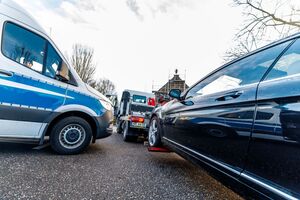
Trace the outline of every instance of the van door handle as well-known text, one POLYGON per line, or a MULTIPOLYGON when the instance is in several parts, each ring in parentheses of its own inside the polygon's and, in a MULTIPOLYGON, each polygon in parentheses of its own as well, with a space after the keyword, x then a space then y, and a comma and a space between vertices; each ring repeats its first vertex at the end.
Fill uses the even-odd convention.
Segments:
POLYGON ((13 73, 5 70, 0 69, 0 76, 5 77, 12 77, 13 75, 13 73))
POLYGON ((223 96, 217 98, 216 101, 225 101, 235 99, 242 95, 243 93, 243 91, 236 91, 228 93, 223 96))

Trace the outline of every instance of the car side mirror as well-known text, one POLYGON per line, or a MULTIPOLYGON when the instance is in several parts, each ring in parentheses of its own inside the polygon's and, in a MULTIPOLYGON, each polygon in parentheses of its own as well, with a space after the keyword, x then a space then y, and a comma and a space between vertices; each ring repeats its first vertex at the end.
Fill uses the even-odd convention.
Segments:
POLYGON ((169 93, 170 98, 171 97, 179 100, 181 96, 181 90, 179 89, 171 89, 169 93))
POLYGON ((60 69, 57 71, 56 76, 59 80, 66 82, 68 82, 70 79, 69 74, 69 70, 67 65, 63 62, 61 65, 60 69))

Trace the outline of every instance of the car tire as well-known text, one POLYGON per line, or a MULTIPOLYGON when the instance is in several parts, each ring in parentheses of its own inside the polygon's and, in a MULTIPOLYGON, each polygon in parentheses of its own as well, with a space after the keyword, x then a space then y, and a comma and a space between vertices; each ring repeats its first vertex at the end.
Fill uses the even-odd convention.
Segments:
POLYGON ((79 117, 77 117, 71 116, 73 117, 68 117, 61 120, 54 125, 51 131, 50 136, 50 144, 52 149, 57 153, 63 155, 68 155, 81 153, 86 147, 90 144, 92 136, 92 131, 91 127, 87 121, 79 117))
POLYGON ((149 146, 154 147, 162 146, 160 145, 162 144, 161 141, 161 126, 157 117, 155 116, 151 119, 148 134, 148 140, 149 146))

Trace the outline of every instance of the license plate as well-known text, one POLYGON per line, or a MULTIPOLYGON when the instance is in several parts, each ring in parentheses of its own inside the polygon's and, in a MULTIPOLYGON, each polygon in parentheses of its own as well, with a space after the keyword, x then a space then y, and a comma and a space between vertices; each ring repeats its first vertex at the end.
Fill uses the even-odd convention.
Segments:
POLYGON ((144 124, 142 123, 133 122, 132 124, 134 127, 143 128, 144 128, 144 124))

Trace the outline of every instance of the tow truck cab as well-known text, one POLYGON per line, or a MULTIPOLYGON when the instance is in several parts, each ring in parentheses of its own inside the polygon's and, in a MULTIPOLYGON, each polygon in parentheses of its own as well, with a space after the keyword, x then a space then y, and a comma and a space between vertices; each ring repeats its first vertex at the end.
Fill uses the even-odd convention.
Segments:
POLYGON ((156 104, 154 94, 150 93, 143 92, 130 90, 123 91, 118 112, 117 113, 117 132, 122 134, 125 141, 131 139, 135 139, 139 136, 143 136, 146 137, 149 126, 150 115, 156 104))

